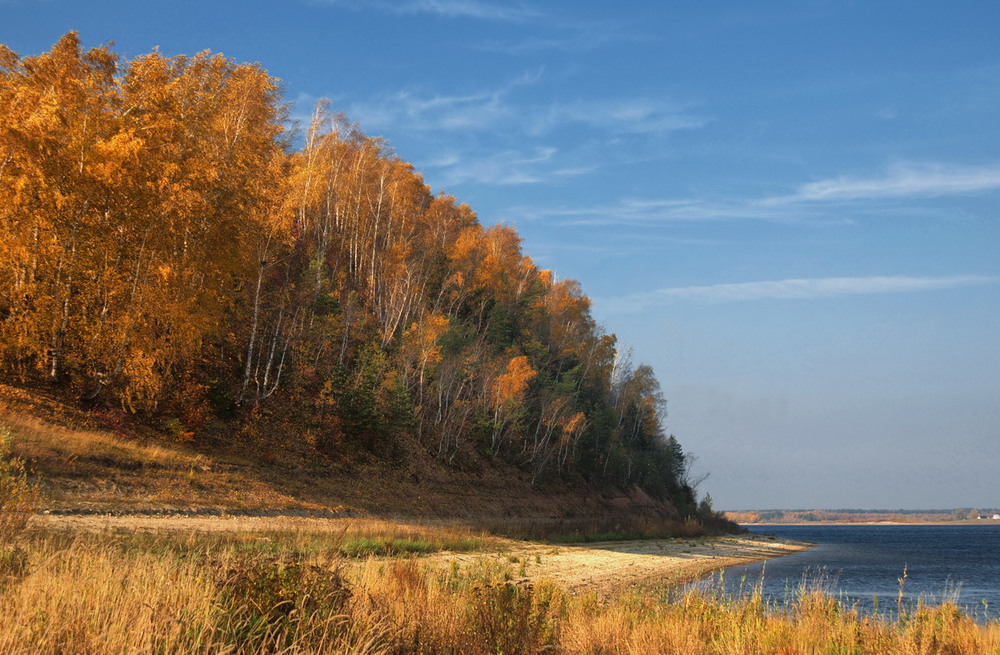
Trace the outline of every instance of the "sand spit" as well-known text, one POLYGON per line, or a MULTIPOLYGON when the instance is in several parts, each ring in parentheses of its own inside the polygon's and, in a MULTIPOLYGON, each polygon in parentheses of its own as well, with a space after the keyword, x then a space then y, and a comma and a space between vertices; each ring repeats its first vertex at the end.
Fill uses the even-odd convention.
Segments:
MULTIPOLYGON (((594 591, 603 596, 621 593, 637 586, 658 587, 673 586, 695 581, 721 569, 777 557, 808 549, 812 544, 785 540, 762 535, 731 536, 593 543, 581 545, 537 545, 489 556, 504 561, 522 564, 523 575, 516 581, 525 583, 547 578, 558 583, 574 594, 594 591)), ((437 557, 468 564, 483 554, 442 555, 437 557)))

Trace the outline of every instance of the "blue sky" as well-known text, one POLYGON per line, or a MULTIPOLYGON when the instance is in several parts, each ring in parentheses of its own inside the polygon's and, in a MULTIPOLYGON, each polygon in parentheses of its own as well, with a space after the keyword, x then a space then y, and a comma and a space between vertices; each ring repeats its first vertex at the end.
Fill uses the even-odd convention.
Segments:
POLYGON ((369 134, 384 136, 432 187, 470 203, 484 222, 516 225, 528 254, 561 277, 577 278, 595 302, 594 315, 657 372, 668 400, 668 428, 696 458, 718 508, 820 507, 921 508, 1000 506, 1000 216, 1000 4, 986 0, 951 3, 922 1, 652 2, 445 0, 132 1, 0 0, 0 41, 25 56, 46 51, 65 31, 78 30, 86 47, 112 42, 128 58, 158 47, 168 56, 210 49, 242 62, 256 61, 283 81, 295 115, 305 119, 316 99, 326 96, 369 134))

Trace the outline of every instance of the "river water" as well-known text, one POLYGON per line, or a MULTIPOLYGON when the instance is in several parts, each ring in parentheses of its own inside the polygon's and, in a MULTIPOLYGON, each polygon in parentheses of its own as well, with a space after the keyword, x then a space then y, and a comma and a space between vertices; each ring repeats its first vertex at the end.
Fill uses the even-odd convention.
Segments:
POLYGON ((834 525, 750 526, 751 531, 816 544, 815 548, 764 562, 728 569, 722 577, 727 593, 736 594, 759 583, 766 599, 779 604, 792 600, 804 583, 809 588, 818 586, 839 599, 848 608, 855 607, 862 612, 895 616, 901 585, 903 593, 903 607, 911 609, 920 601, 933 604, 952 600, 979 621, 1000 619, 1000 525, 991 521, 987 524, 935 525, 834 525))

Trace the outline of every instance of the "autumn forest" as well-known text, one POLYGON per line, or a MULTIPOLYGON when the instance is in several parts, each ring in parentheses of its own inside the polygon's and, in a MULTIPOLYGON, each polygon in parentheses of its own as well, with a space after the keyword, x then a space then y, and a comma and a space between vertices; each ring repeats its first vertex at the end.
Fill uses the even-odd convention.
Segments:
POLYGON ((472 209, 451 196, 432 193, 412 166, 396 156, 384 140, 370 136, 322 101, 308 124, 292 128, 279 82, 257 64, 240 64, 217 54, 170 57, 155 52, 125 61, 106 46, 84 51, 72 32, 39 57, 23 57, 0 45, 0 377, 20 384, 52 386, 90 406, 113 406, 171 427, 178 437, 196 441, 205 425, 232 425, 232 440, 263 411, 290 412, 299 417, 300 430, 273 438, 304 440, 320 457, 358 450, 374 457, 404 457, 403 436, 448 466, 472 455, 515 465, 536 484, 559 481, 626 488, 636 485, 687 515, 696 511, 682 447, 664 431, 665 401, 650 367, 632 364, 628 350, 593 320, 590 301, 575 281, 556 278, 523 254, 518 233, 507 225, 483 226, 472 209))

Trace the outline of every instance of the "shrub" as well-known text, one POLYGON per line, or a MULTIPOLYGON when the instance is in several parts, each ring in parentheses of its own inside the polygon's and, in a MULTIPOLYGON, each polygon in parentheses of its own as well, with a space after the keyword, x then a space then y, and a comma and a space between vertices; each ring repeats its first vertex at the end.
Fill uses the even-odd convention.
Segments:
POLYGON ((274 554, 249 552, 238 555, 220 570, 221 606, 224 610, 220 627, 226 640, 252 650, 256 646, 278 649, 292 646, 298 630, 304 625, 321 624, 333 620, 342 613, 351 596, 350 587, 337 571, 306 563, 299 557, 284 557, 274 554))

